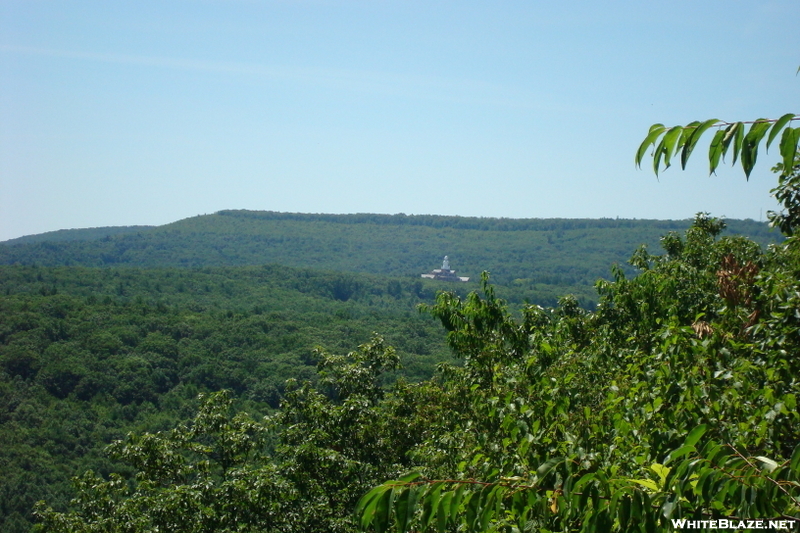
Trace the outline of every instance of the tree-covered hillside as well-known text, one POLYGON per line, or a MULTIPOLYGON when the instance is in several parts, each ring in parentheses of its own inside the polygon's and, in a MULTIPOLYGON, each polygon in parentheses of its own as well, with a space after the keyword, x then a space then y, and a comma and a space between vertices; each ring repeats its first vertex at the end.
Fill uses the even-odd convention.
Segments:
POLYGON ((153 228, 153 226, 117 226, 113 227, 103 227, 76 229, 65 229, 11 239, 0 244, 12 245, 42 242, 85 241, 96 240, 115 235, 120 235, 128 233, 137 233, 142 231, 146 231, 153 228))
MULTIPOLYGON (((507 429, 482 410, 493 398, 474 393, 494 386, 469 373, 480 367, 530 392, 542 385, 524 374, 542 360, 568 358, 550 377, 561 391, 568 375, 612 377, 606 370, 568 367, 571 354, 588 354, 589 347, 620 352, 634 340, 654 348, 651 336, 672 314, 715 330, 713 273, 723 252, 713 252, 707 228, 691 229, 685 245, 673 230, 686 226, 683 222, 623 221, 527 221, 364 215, 340 216, 225 212, 116 236, 95 231, 80 238, 3 245, 0 284, 0 448, 0 518, 3 532, 28 531, 35 502, 43 499, 54 511, 41 514, 46 530, 62 531, 57 524, 75 492, 89 505, 104 494, 133 509, 142 531, 153 530, 152 516, 142 510, 175 501, 158 492, 204 475, 207 501, 228 500, 215 492, 220 481, 227 492, 249 484, 273 488, 276 508, 265 503, 255 488, 239 494, 272 511, 247 515, 272 531, 352 531, 352 508, 368 488, 413 468, 458 478, 452 459, 476 449, 475 430, 486 425, 485 447, 507 429), (445 252, 461 274, 474 276, 479 268, 493 269, 500 282, 490 292, 518 304, 513 312, 491 299, 488 308, 468 293, 479 283, 453 284, 421 279, 418 274, 437 266, 445 252), (282 406, 266 426, 248 422, 230 434, 208 427, 204 408, 224 420, 221 404, 200 405, 197 395, 227 389, 238 410, 260 416, 282 406), (258 451, 203 473, 203 446, 215 439, 248 439, 261 434, 252 444, 258 451), (154 487, 139 470, 148 454, 181 457, 183 473, 154 487), (437 363, 450 360, 441 326, 415 309, 418 304, 432 305, 439 290, 450 290, 432 311, 450 333, 451 348, 468 367, 446 366, 435 380, 408 385, 430 377, 437 363), (665 259, 653 258, 642 248, 629 265, 612 266, 623 257, 621 247, 641 240, 668 250, 665 259), (128 433, 166 432, 146 446, 128 433), (649 265, 662 265, 663 277, 648 286, 649 265), (374 331, 384 335, 346 357, 340 356, 368 340, 374 331), (527 357, 522 368, 507 361, 508 351, 527 357), (68 478, 85 471, 94 471, 73 489, 68 478), (199 408, 201 413, 192 430, 180 425, 199 408), (224 475, 233 464, 245 468, 229 479, 224 475), (116 439, 116 451, 109 457, 102 450, 116 439), (599 294, 592 284, 601 274, 613 280, 601 281, 599 294), (555 306, 549 312, 521 302, 555 306), (628 283, 636 268, 645 271, 628 283), (452 335, 467 326, 465 336, 452 335)), ((244 520, 212 506, 198 509, 199 532, 244 520)), ((751 233, 766 242, 775 237, 758 223, 733 221, 731 233, 751 233)), ((743 246, 740 261, 773 262, 754 242, 743 246)), ((74 523, 94 527, 91 517, 80 515, 74 523)), ((542 399, 541 409, 556 409, 542 399)))
POLYGON ((734 236, 722 235, 726 223, 699 212, 691 226, 659 227, 661 254, 634 245, 628 268, 607 260, 599 274, 595 266, 640 230, 635 240, 653 246, 655 226, 627 221, 521 221, 366 215, 343 216, 224 212, 138 233, 70 243, 44 242, 0 247, 5 262, 25 265, 3 268, 0 333, 1 454, 4 477, 0 489, 4 531, 24 531, 33 515, 41 533, 249 532, 314 533, 394 532, 649 532, 691 529, 796 530, 800 522, 800 193, 800 130, 790 113, 776 120, 722 123, 714 119, 671 128, 655 124, 636 154, 637 165, 652 145, 656 173, 680 152, 684 166, 704 131, 717 127, 709 152, 712 173, 730 147, 748 176, 763 140, 768 147, 782 131, 776 196, 784 209, 768 217, 789 239, 765 248, 761 225, 732 223, 734 236), (587 286, 586 276, 612 275, 596 282, 597 304, 589 310, 570 294, 548 309, 530 302, 512 309, 483 272, 480 293, 454 283, 426 303, 432 285, 416 277, 445 252, 462 271, 491 269, 510 295, 537 284, 587 286), (426 321, 409 309, 416 303, 442 326, 457 364, 442 363, 433 377, 414 383, 396 375, 401 361, 416 363, 440 354, 426 321), (338 334, 346 344, 373 324, 392 332, 398 351, 377 335, 346 355, 319 350, 309 355, 306 341, 338 334), (329 269, 335 273, 273 267, 207 268, 269 262, 329 269), (90 266, 127 265, 127 269, 56 267, 82 261, 90 266), (63 479, 77 470, 71 503, 63 479))
POLYGON ((259 411, 242 401, 235 407, 226 393, 204 397, 195 414, 159 433, 135 433, 117 441, 107 449, 109 464, 124 465, 116 476, 97 469, 76 479, 77 498, 66 513, 45 504, 38 505, 39 531, 56 533, 249 531, 272 532, 438 531, 645 532, 701 529, 721 520, 745 531, 749 519, 787 529, 800 522, 800 417, 797 408, 800 336, 800 251, 796 237, 766 251, 744 238, 720 237, 721 223, 701 215, 687 232, 664 235, 665 254, 653 255, 640 247, 630 259, 638 274, 630 277, 615 268, 613 280, 598 282, 599 305, 594 311, 581 310, 574 298, 564 297, 553 310, 528 304, 515 314, 486 281, 481 291, 466 296, 444 291, 426 310, 445 327, 447 342, 462 365, 442 365, 435 378, 412 385, 402 380, 385 389, 381 376, 403 360, 379 338, 344 356, 320 354, 317 384, 290 382, 280 411, 262 421, 251 416, 259 411))
POLYGON ((378 531, 545 531, 638 532, 728 529, 796 530, 800 522, 800 415, 796 406, 800 387, 800 251, 796 237, 764 254, 748 239, 718 239, 720 221, 700 216, 686 235, 665 235, 666 255, 653 256, 640 249, 631 260, 640 273, 631 279, 618 272, 614 281, 597 284, 601 299, 595 312, 585 313, 566 298, 555 311, 526 307, 523 320, 514 319, 489 286, 465 300, 443 293, 431 311, 446 327, 451 348, 465 359, 465 366, 448 372, 441 391, 446 398, 468 397, 457 410, 430 420, 432 437, 423 444, 418 467, 371 490, 360 502, 357 513, 361 526, 378 531))
MULTIPOLYGON (((503 219, 433 216, 381 215, 320 215, 242 211, 222 211, 213 215, 198 216, 155 228, 117 234, 91 233, 98 238, 87 240, 84 232, 80 240, 66 241, 67 231, 57 239, 0 245, 0 264, 55 266, 75 265, 88 266, 189 267, 277 264, 318 269, 414 277, 441 266, 442 256, 449 255, 453 269, 475 281, 483 270, 491 272, 494 283, 513 288, 503 295, 517 302, 527 301, 552 306, 563 294, 576 294, 588 309, 597 301, 592 287, 598 278, 609 278, 611 265, 618 263, 630 274, 626 261, 631 250, 644 243, 657 252, 660 236, 669 231, 685 231, 690 221, 674 221, 591 219, 503 219)), ((728 235, 747 235, 763 245, 781 240, 779 233, 770 232, 766 224, 749 221, 729 221, 728 235)))
POLYGON ((0 480, 0 532, 28 532, 34 503, 41 498, 62 510, 73 493, 69 478, 89 469, 105 474, 126 469, 104 457, 102 448, 131 431, 155 431, 172 427, 192 414, 198 393, 229 389, 250 412, 265 414, 280 406, 288 379, 316 381, 317 347, 343 354, 381 332, 403 360, 403 367, 384 376, 387 383, 402 375, 413 381, 430 378, 437 363, 450 359, 440 326, 417 312, 417 304, 433 301, 435 290, 419 281, 360 274, 316 271, 275 266, 191 269, 166 269, 0 266, 0 480))

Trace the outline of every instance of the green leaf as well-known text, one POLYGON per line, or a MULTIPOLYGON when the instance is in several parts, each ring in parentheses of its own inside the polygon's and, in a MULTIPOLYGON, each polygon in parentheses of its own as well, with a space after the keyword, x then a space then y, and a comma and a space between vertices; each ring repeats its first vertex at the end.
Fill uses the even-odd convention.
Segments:
POLYGON ((396 481, 403 484, 411 483, 420 477, 421 477, 421 473, 414 471, 416 472, 411 472, 401 477, 396 481))
POLYGON ((779 466, 777 462, 767 457, 763 456, 758 456, 754 458, 763 464, 763 470, 765 470, 769 473, 773 472, 779 466))
POLYGON ((631 503, 631 519, 635 522, 642 522, 643 515, 642 514, 642 491, 636 491, 632 494, 631 503))
POLYGON ((687 436, 684 442, 684 446, 694 446, 699 440, 706 432, 708 428, 707 424, 703 424, 694 428, 687 436))
MULTIPOLYGON (((682 128, 682 131, 679 139, 676 145, 676 155, 678 150, 685 149, 688 141, 692 136, 695 132, 700 123, 699 121, 693 121, 682 128)), ((682 164, 683 162, 683 152, 682 154, 682 164)))
POLYGON ((669 453, 664 461, 663 465, 667 465, 671 460, 677 459, 695 451, 695 447, 692 445, 684 445, 669 453))
POLYGON ((796 410, 797 403, 795 394, 788 394, 784 395, 782 399, 787 408, 791 411, 796 410))
POLYGON ((655 531, 654 513, 652 511, 652 503, 649 494, 645 492, 641 493, 642 499, 642 504, 645 520, 643 529, 646 531, 655 531))
POLYGON ((786 128, 783 133, 780 144, 780 151, 783 161, 784 172, 789 173, 793 167, 795 157, 797 150, 798 140, 800 137, 800 128, 786 128))
POLYGON ((417 512, 417 508, 418 498, 421 490, 417 487, 412 487, 408 489, 410 492, 408 502, 408 516, 409 524, 413 519, 417 512))
POLYGON ((709 153, 709 157, 710 175, 714 173, 719 164, 719 162, 723 153, 723 141, 726 134, 726 130, 720 129, 715 134, 710 144, 709 153))
POLYGON ((631 517, 632 509, 632 496, 628 495, 622 497, 621 502, 619 513, 619 519, 623 530, 626 529, 631 517))
MULTIPOLYGON (((731 123, 724 131, 726 131, 722 140, 722 153, 723 161, 730 147, 731 143, 736 144, 734 140, 736 136, 736 132, 743 127, 741 122, 731 123)), ((737 150, 737 157, 738 155, 738 148, 737 150)))
POLYGON ((790 113, 784 115, 779 119, 775 123, 772 127, 769 134, 766 145, 766 150, 768 151, 771 144, 778 134, 790 121, 794 119, 795 115, 790 113))
POLYGON ((388 529, 391 509, 392 506, 393 490, 386 490, 378 499, 375 509, 373 523, 377 533, 382 533, 388 529))
POLYGON ((695 485, 695 490, 699 489, 700 493, 704 500, 711 500, 714 495, 712 491, 717 478, 717 471, 712 468, 706 468, 701 473, 696 486, 695 485))
POLYGON ((606 498, 610 498, 611 492, 611 486, 605 473, 601 470, 597 470, 595 473, 595 477, 599 490, 603 493, 606 498))
POLYGON ((731 164, 735 165, 743 145, 744 137, 744 131, 745 127, 742 122, 738 122, 734 131, 733 146, 733 158, 731 164))
POLYGON ((758 147, 761 141, 770 128, 770 123, 765 119, 759 119, 752 124, 750 129, 744 139, 742 147, 742 165, 747 179, 749 180, 749 176, 755 165, 757 159, 758 147))
POLYGON ((469 499, 465 502, 466 510, 466 516, 468 528, 472 526, 475 522, 477 518, 480 505, 480 493, 474 492, 469 495, 469 499))
POLYGON ((431 486, 424 497, 423 504, 423 512, 422 519, 423 529, 427 528, 437 514, 441 493, 443 484, 440 482, 431 486))
POLYGON ((450 509, 450 503, 452 500, 453 492, 447 492, 441 499, 437 512, 437 528, 440 533, 445 533, 450 509))
POLYGON ((796 476, 800 476, 800 445, 795 447, 790 460, 790 469, 792 473, 796 476))
POLYGON ((650 127, 648 134, 637 151, 635 158, 635 163, 637 168, 641 168, 641 162, 647 149, 653 144, 654 146, 657 139, 667 128, 662 124, 655 124, 650 127))
POLYGON ((666 519, 670 519, 674 511, 677 506, 677 503, 675 499, 670 499, 665 501, 661 508, 662 514, 666 519))
POLYGON ((498 485, 490 487, 486 487, 481 493, 483 501, 478 523, 479 527, 478 531, 487 531, 489 523, 495 515, 495 502, 498 498, 498 492, 502 493, 503 488, 498 485))
POLYGON ((357 517, 360 517, 362 528, 366 529, 372 522, 375 516, 376 508, 378 502, 385 492, 389 490, 389 487, 382 485, 374 488, 361 498, 356 506, 355 513, 357 517))
POLYGON ((395 521, 399 532, 405 532, 410 517, 413 517, 416 504, 416 490, 413 488, 404 488, 399 495, 395 497, 395 521))
POLYGON ((666 169, 671 166, 671 159, 675 151, 678 142, 684 132, 684 128, 680 126, 674 126, 666 132, 662 141, 664 148, 664 168, 666 169))
POLYGON ((658 176, 659 171, 662 157, 665 152, 665 148, 664 147, 665 143, 665 139, 663 137, 660 142, 654 151, 653 158, 653 167, 654 173, 658 176))
POLYGON ((658 463, 652 463, 650 469, 658 475, 660 480, 661 488, 664 488, 667 478, 671 469, 670 468, 658 463))
POLYGON ((582 486, 586 483, 590 481, 595 477, 594 473, 587 473, 582 476, 574 485, 571 490, 571 492, 578 492, 582 486))
POLYGON ((647 479, 630 479, 630 481, 638 484, 655 492, 659 491, 657 484, 653 480, 647 479))
POLYGON ((754 161, 757 155, 757 147, 755 147, 745 139, 741 147, 741 162, 743 170, 747 181, 748 179, 754 165, 754 161))
POLYGON ((691 133, 683 144, 683 148, 681 156, 681 165, 682 169, 685 169, 689 158, 699 140, 705 132, 711 127, 719 123, 719 119, 709 119, 702 123, 696 122, 694 127, 691 131, 691 133))
POLYGON ((454 491, 446 491, 442 496, 440 501, 439 508, 444 510, 446 516, 450 516, 450 507, 452 500, 454 496, 454 491))
POLYGON ((613 517, 616 516, 618 504, 619 504, 620 497, 625 497, 625 492, 622 490, 618 490, 613 493, 608 507, 608 511, 609 515, 613 517))
POLYGON ((460 484, 456 489, 450 504, 449 515, 454 522, 460 508, 461 503, 466 487, 464 484, 460 484))
POLYGON ((559 464, 564 459, 560 458, 551 458, 537 468, 537 474, 540 478, 540 479, 545 477, 555 465, 559 464))

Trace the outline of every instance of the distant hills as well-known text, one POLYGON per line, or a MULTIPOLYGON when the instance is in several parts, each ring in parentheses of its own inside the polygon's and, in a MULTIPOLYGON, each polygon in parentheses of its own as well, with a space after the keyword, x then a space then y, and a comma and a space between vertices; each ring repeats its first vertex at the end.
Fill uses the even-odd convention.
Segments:
POLYGON ((24 244, 43 242, 87 241, 100 239, 108 236, 139 232, 153 228, 156 226, 119 226, 117 227, 101 227, 78 229, 65 229, 11 239, 0 243, 9 245, 24 244))
MULTIPOLYGON (((646 244, 652 252, 660 252, 659 237, 670 231, 682 231, 689 227, 690 220, 570 219, 517 219, 414 215, 348 214, 344 215, 282 213, 267 211, 226 210, 210 215, 196 216, 158 227, 142 226, 64 230, 26 237, 0 243, 0 264, 55 266, 217 267, 272 264, 335 271, 415 277, 440 266, 444 254, 449 256, 453 270, 476 281, 483 270, 490 271, 493 282, 514 288, 514 300, 525 299, 551 305, 557 297, 571 291, 588 300, 594 296, 591 287, 597 278, 608 277, 612 263, 624 264, 639 244, 646 244)), ((779 233, 770 231, 767 224, 748 220, 729 220, 726 235, 743 234, 764 245, 782 240, 779 233)))
MULTIPOLYGON (((404 367, 385 376, 387 384, 399 377, 414 382, 430 378, 439 362, 454 362, 442 326, 431 315, 417 312, 420 304, 432 304, 438 290, 455 290, 461 298, 478 287, 481 271, 488 270, 497 294, 510 302, 513 313, 523 301, 554 307, 560 297, 573 293, 589 309, 598 300, 593 285, 598 277, 608 277, 614 262, 633 273, 625 263, 641 243, 660 254, 659 237, 671 231, 683 232, 691 221, 591 219, 512 219, 392 215, 324 215, 245 211, 223 211, 163 225, 64 230, 0 242, 0 404, 8 407, 0 410, 0 531, 30 531, 34 503, 41 499, 62 512, 75 495, 70 478, 90 469, 107 477, 112 471, 128 477, 132 472, 103 454, 104 446, 130 432, 159 431, 175 427, 196 411, 198 393, 231 389, 245 411, 265 416, 280 405, 291 379, 301 382, 317 380, 318 346, 334 354, 345 354, 378 333, 396 349, 404 367), (458 274, 472 278, 467 284, 424 279, 420 275, 441 266, 445 254, 458 274)), ((730 220, 725 235, 745 234, 763 246, 781 239, 763 223, 730 220)))

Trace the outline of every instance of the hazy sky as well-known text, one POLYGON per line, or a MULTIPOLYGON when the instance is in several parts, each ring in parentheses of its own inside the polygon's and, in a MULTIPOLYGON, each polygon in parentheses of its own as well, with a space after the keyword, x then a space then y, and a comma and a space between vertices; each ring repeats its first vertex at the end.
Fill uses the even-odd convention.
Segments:
POLYGON ((0 240, 65 228, 168 223, 185 217, 228 209, 339 213, 361 212, 513 217, 689 218, 698 210, 732 218, 765 218, 776 177, 768 170, 777 160, 777 150, 762 155, 748 183, 738 166, 708 177, 706 156, 699 148, 685 173, 674 167, 656 179, 651 170, 635 170, 632 156, 652 123, 681 124, 697 119, 747 120, 800 112, 799 0, 755 1, 442 1, 429 0, 309 1, 73 1, 1 0, 0 5, 0 240))

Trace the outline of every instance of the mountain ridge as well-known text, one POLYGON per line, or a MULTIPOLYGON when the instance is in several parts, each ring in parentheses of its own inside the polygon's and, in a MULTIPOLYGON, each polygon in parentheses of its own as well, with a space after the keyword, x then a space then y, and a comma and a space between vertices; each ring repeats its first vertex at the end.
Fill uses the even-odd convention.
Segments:
POLYGON ((158 226, 136 225, 134 226, 111 226, 84 228, 62 229, 36 234, 27 235, 2 241, 0 241, 0 245, 6 245, 25 244, 35 242, 51 242, 83 240, 93 240, 103 238, 107 236, 138 232, 155 228, 158 226))
MULTIPOLYGON (((161 225, 105 226, 82 228, 62 229, 27 235, 0 241, 0 245, 10 245, 49 241, 95 240, 109 236, 155 230, 166 230, 200 218, 213 217, 226 217, 261 220, 277 220, 305 222, 329 222, 347 224, 365 224, 428 226, 501 231, 535 230, 540 231, 563 228, 563 226, 590 225, 594 227, 629 227, 640 224, 651 224, 667 229, 683 229, 691 224, 691 219, 681 219, 591 218, 523 218, 420 214, 408 215, 404 213, 390 214, 364 213, 338 214, 287 212, 235 209, 224 209, 209 215, 198 215, 181 219, 161 225)), ((768 228, 767 222, 758 222, 751 219, 724 219, 728 222, 739 223, 768 228)))
MULTIPOLYGON (((324 270, 417 278, 441 265, 442 258, 448 254, 453 270, 476 281, 482 271, 490 272, 494 283, 513 287, 520 296, 549 306, 558 295, 574 293, 593 300, 593 285, 598 278, 609 278, 613 263, 633 274, 626 261, 642 243, 654 252, 660 252, 660 237, 671 231, 682 231, 690 226, 690 220, 578 219, 510 219, 429 215, 323 214, 281 213, 269 211, 225 210, 209 215, 199 215, 156 227, 137 226, 56 232, 57 241, 43 236, 23 242, 0 243, 0 264, 15 265, 112 267, 127 266, 146 268, 179 267, 193 268, 274 264, 324 270)), ((725 235, 746 235, 763 246, 782 240, 762 222, 729 220, 725 235)))

